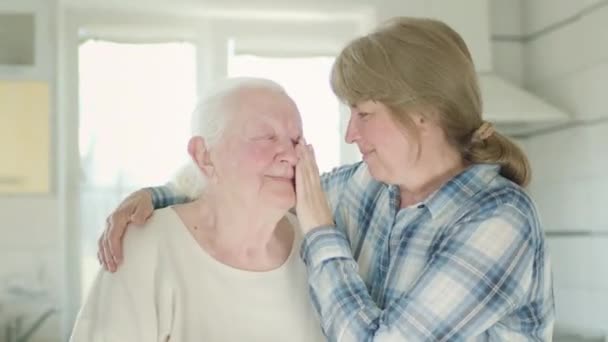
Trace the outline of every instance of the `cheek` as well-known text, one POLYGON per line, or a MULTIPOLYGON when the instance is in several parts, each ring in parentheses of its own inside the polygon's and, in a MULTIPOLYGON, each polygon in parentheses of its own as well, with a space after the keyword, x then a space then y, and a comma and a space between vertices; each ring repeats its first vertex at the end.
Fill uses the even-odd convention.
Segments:
POLYGON ((273 151, 270 146, 253 145, 241 150, 236 167, 241 173, 249 175, 258 175, 263 173, 272 163, 274 159, 273 151))
POLYGON ((396 133, 398 133, 395 128, 390 126, 385 123, 374 121, 376 122, 370 122, 363 127, 360 132, 363 139, 368 143, 378 150, 382 152, 387 152, 395 149, 395 145, 402 143, 396 133))
POLYGON ((394 140, 390 146, 390 150, 393 168, 397 170, 402 170, 411 168, 417 163, 419 156, 418 144, 414 137, 408 136, 401 133, 393 135, 394 140))
POLYGON ((404 164, 409 164, 417 157, 417 145, 414 140, 414 138, 403 132, 399 128, 392 125, 385 125, 373 127, 373 131, 368 132, 369 138, 369 142, 375 146, 379 153, 388 163, 397 165, 400 167, 404 164))
POLYGON ((227 183, 242 189, 247 187, 258 178, 259 161, 260 152, 256 149, 249 147, 251 146, 236 145, 228 147, 221 151, 218 151, 222 160, 217 170, 222 179, 227 183))

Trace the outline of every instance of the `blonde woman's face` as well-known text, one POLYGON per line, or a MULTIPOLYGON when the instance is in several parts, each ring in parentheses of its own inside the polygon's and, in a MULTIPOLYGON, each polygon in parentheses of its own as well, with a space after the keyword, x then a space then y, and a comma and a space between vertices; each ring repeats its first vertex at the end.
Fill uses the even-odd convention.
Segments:
POLYGON ((350 117, 345 138, 346 142, 356 144, 362 155, 362 159, 366 163, 371 174, 376 180, 395 185, 413 166, 417 159, 418 149, 417 140, 412 136, 392 118, 389 108, 380 102, 370 101, 364 101, 351 107, 350 117))

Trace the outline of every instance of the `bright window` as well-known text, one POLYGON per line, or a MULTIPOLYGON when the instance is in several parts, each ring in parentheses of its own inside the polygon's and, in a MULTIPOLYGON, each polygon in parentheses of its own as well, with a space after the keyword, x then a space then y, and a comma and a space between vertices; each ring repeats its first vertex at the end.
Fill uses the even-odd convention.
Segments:
POLYGON ((190 117, 196 101, 196 62, 195 47, 187 43, 124 44, 105 41, 88 41, 79 47, 79 82, 80 90, 79 143, 82 176, 80 189, 82 249, 82 283, 83 294, 87 293, 98 266, 96 256, 97 247, 96 242, 108 214, 130 192, 141 187, 166 183, 178 167, 187 160, 186 146, 190 135, 190 117))

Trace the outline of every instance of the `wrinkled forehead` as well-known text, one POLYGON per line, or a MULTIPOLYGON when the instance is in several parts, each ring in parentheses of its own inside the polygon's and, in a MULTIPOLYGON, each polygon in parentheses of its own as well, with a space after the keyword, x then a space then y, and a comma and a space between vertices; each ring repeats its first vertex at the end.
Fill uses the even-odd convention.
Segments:
POLYGON ((302 125, 299 111, 294 101, 286 94, 277 90, 261 89, 243 89, 233 95, 229 100, 232 114, 232 123, 237 125, 262 123, 282 125, 291 129, 301 130, 302 125))

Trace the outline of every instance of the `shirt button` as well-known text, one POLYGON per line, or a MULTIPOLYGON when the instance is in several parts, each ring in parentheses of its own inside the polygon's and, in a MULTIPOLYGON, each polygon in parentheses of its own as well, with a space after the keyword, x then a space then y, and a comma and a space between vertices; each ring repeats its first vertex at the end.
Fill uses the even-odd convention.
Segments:
POLYGON ((422 209, 426 206, 424 204, 420 204, 416 207, 419 209, 422 209))

